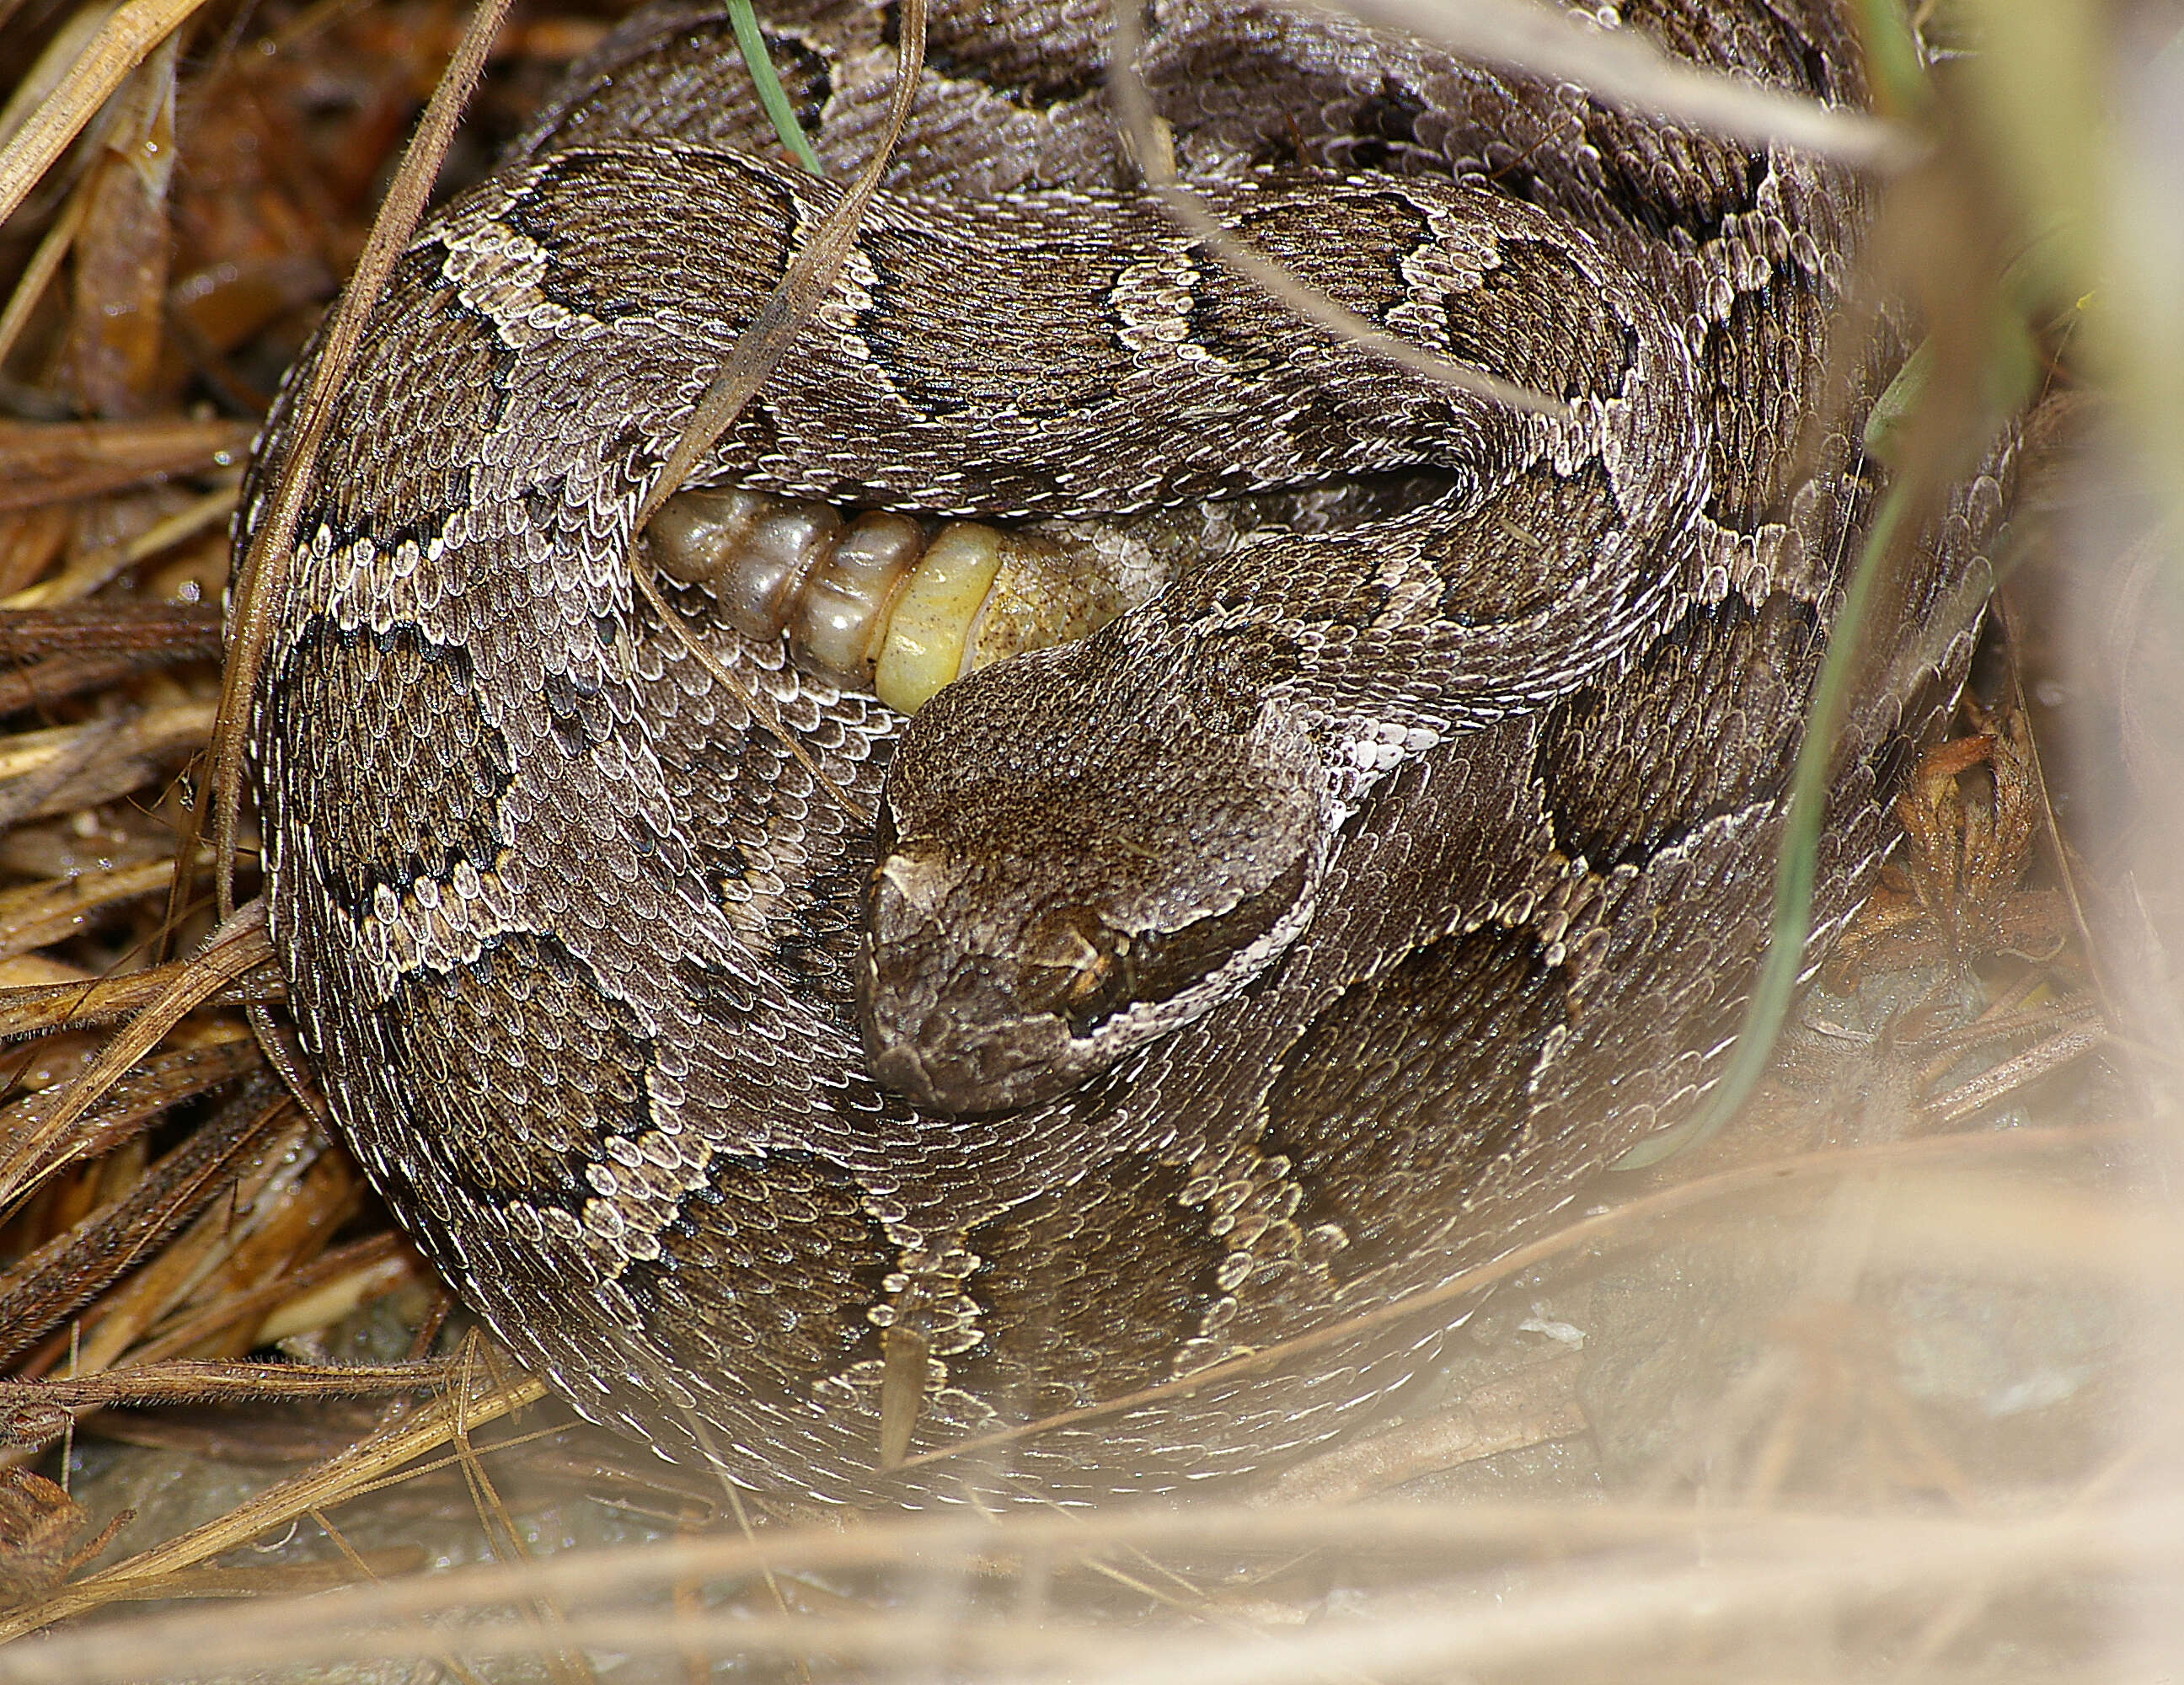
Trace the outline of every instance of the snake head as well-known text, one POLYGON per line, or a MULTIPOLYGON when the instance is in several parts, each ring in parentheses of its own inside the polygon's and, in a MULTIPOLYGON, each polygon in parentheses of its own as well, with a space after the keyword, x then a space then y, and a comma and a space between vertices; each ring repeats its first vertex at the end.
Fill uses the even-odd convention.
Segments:
POLYGON ((859 1014, 875 1077, 926 1109, 951 1115, 988 1113, 1037 1103, 1067 1091, 1240 991, 1279 957, 1308 920, 1327 854, 1329 801, 1317 748, 1240 685, 1235 662, 1159 659, 1105 634, 987 668, 941 692, 906 729, 889 770, 868 898, 859 1014))

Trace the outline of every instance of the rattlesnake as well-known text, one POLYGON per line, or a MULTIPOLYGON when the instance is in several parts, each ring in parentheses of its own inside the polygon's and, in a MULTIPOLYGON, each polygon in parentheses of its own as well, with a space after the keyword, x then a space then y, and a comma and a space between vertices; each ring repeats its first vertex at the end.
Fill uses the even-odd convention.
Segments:
MULTIPOLYGON (((963 522, 1131 576, 1128 611, 1087 639, 983 669, 904 719, 770 633, 736 631, 722 580, 671 565, 668 600, 757 710, 658 621, 630 582, 635 514, 705 384, 837 190, 782 161, 710 10, 651 11, 610 37, 487 179, 436 214, 398 264, 315 460, 254 718, 270 920, 303 1041, 345 1136, 396 1213, 496 1332, 583 1413, 757 1487, 827 1498, 1149 1493, 1273 1467, 1355 1423, 1430 1367, 1450 1313, 1385 1308, 1533 1234, 1604 1165, 1686 1116, 1720 1067, 1761 954, 1785 782, 1830 625, 1880 482, 1852 442, 1892 353, 1830 342, 1866 211, 1858 182, 1799 154, 1713 140, 1334 19, 1184 0, 1156 5, 1143 67, 1182 170, 1226 225, 1383 329, 1567 406, 1559 418, 1468 396, 1290 318, 1145 199, 1100 93, 1101 12, 1072 0, 939 8, 911 128, 829 297, 696 477, 833 530, 816 504, 963 522), (1279 1366, 1232 1360, 1367 1312, 1374 1329, 1279 1366), (1034 1421, 973 1459, 922 1454, 1034 1421)), ((1991 475, 1966 485, 1881 589, 1878 626, 1919 654, 1847 712, 1834 764, 1810 956, 1857 905, 1885 849, 1890 784, 1964 669, 1969 631, 1944 624, 2001 505, 1991 475)), ((1596 17, 1703 64, 1855 108, 1864 84, 1841 8, 1822 0, 1658 0, 1596 17)), ((851 169, 872 145, 894 67, 891 11, 778 7, 769 39, 822 157, 851 169)), ((292 436, 283 401, 244 505, 247 537, 292 436)))

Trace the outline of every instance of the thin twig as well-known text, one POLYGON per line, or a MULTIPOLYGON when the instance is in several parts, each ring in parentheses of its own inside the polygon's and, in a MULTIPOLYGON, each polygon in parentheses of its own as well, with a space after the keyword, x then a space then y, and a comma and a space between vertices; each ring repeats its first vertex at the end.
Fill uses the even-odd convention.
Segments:
POLYGON ((1518 409, 1562 420, 1574 420, 1574 412, 1563 402, 1478 369, 1443 358, 1387 331, 1303 282, 1217 220, 1200 195, 1179 181, 1136 60, 1144 39, 1138 10, 1128 3, 1112 6, 1112 42, 1107 86, 1115 114, 1149 188, 1177 224, 1207 246, 1234 271, 1245 277, 1301 319, 1312 323, 1338 340, 1441 384, 1518 409))
MULTIPOLYGON (((898 71, 881 141, 844 196, 790 262, 781 281, 724 359, 723 371, 699 402, 638 510, 631 530, 639 532, 733 423, 778 365, 833 285, 909 117, 922 64, 926 15, 925 0, 905 0, 898 16, 898 71)), ((874 818, 827 776, 772 709, 698 642, 639 565, 632 552, 632 577, 664 624, 715 681, 722 684, 777 737, 804 770, 856 822, 869 826, 874 818)))
POLYGON ((197 10, 203 0, 130 0, 113 14, 49 97, 42 101, 0 153, 0 224, 11 216, 32 187, 121 83, 152 51, 197 10))
POLYGON ((312 467, 333 410, 334 400, 377 298, 414 229, 510 1, 482 0, 433 95, 376 218, 352 277, 326 325, 308 386, 298 398, 269 510, 241 564, 230 620, 231 659, 212 742, 210 769, 214 816, 214 876, 218 909, 223 917, 233 911, 236 849, 248 728, 276 607, 293 560, 292 543, 312 467))

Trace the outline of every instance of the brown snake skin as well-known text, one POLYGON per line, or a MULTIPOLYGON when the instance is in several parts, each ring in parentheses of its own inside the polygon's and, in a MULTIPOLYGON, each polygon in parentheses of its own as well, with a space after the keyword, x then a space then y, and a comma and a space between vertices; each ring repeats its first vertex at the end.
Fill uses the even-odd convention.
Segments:
MULTIPOLYGON (((1135 192, 1100 91, 1100 8, 1074 0, 940 7, 912 126, 833 293, 699 477, 859 507, 1021 523, 1161 548, 1167 587, 1091 639, 983 670, 905 722, 732 631, 703 587, 671 587, 670 601, 881 831, 835 802, 632 593, 632 519, 688 414, 833 189, 780 163, 713 13, 649 13, 611 38, 490 178, 437 213, 398 264, 316 460, 254 718, 271 921, 302 1036, 343 1131, 395 1212, 494 1331, 584 1414, 758 1488, 837 1500, 1153 1493, 1277 1466, 1361 1421, 1433 1366, 1447 1310, 957 1456, 881 1472, 882 1399, 913 1454, 1123 1396, 1388 1304, 1534 1236, 1606 1163, 1686 1116, 1719 1071, 1763 950, 1782 791, 1831 617, 1880 482, 1852 446, 1889 355, 1829 343, 1864 213, 1857 184, 1803 158, 1702 138, 1329 19, 1182 0, 1151 8, 1144 68, 1186 175, 1267 253, 1392 332, 1569 404, 1554 420, 1453 392, 1294 321, 1171 228, 1135 192), (1039 992, 1043 942, 1101 952, 1097 1008, 1058 1014, 1039 992)), ((1858 904, 1886 846, 1890 785, 1968 659, 1961 602, 2002 503, 1982 475, 1903 557, 1873 622, 1901 652, 1849 713, 1836 759, 1808 961, 1858 904)), ((1858 58, 1829 0, 1641 0, 1618 17, 1674 53, 1840 104, 1864 103, 1858 58)), ((866 154, 894 71, 889 12, 776 8, 775 58, 838 175, 866 154)), ((288 442, 285 405, 270 424, 245 527, 288 442)))

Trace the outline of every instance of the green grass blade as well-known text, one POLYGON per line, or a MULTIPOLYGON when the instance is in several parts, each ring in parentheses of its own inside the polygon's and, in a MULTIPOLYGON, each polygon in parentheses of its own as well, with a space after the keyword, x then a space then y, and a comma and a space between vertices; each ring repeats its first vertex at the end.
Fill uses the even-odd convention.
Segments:
POLYGON ((1794 998, 1809 932, 1817 854, 1836 737, 1852 683, 1872 595, 1912 500, 1913 481, 1905 475, 1892 484, 1878 509, 1845 592, 1809 707, 1807 726, 1793 769, 1774 886, 1774 913, 1767 956, 1741 1021, 1728 1069, 1693 1119, 1640 1143, 1617 1161, 1616 1169, 1642 1169, 1711 1137, 1741 1107, 1765 1071, 1794 998))
POLYGON ((810 175, 823 177, 825 171, 803 131, 769 57, 750 0, 730 0, 728 10, 735 40, 760 101, 783 144, 810 175))

